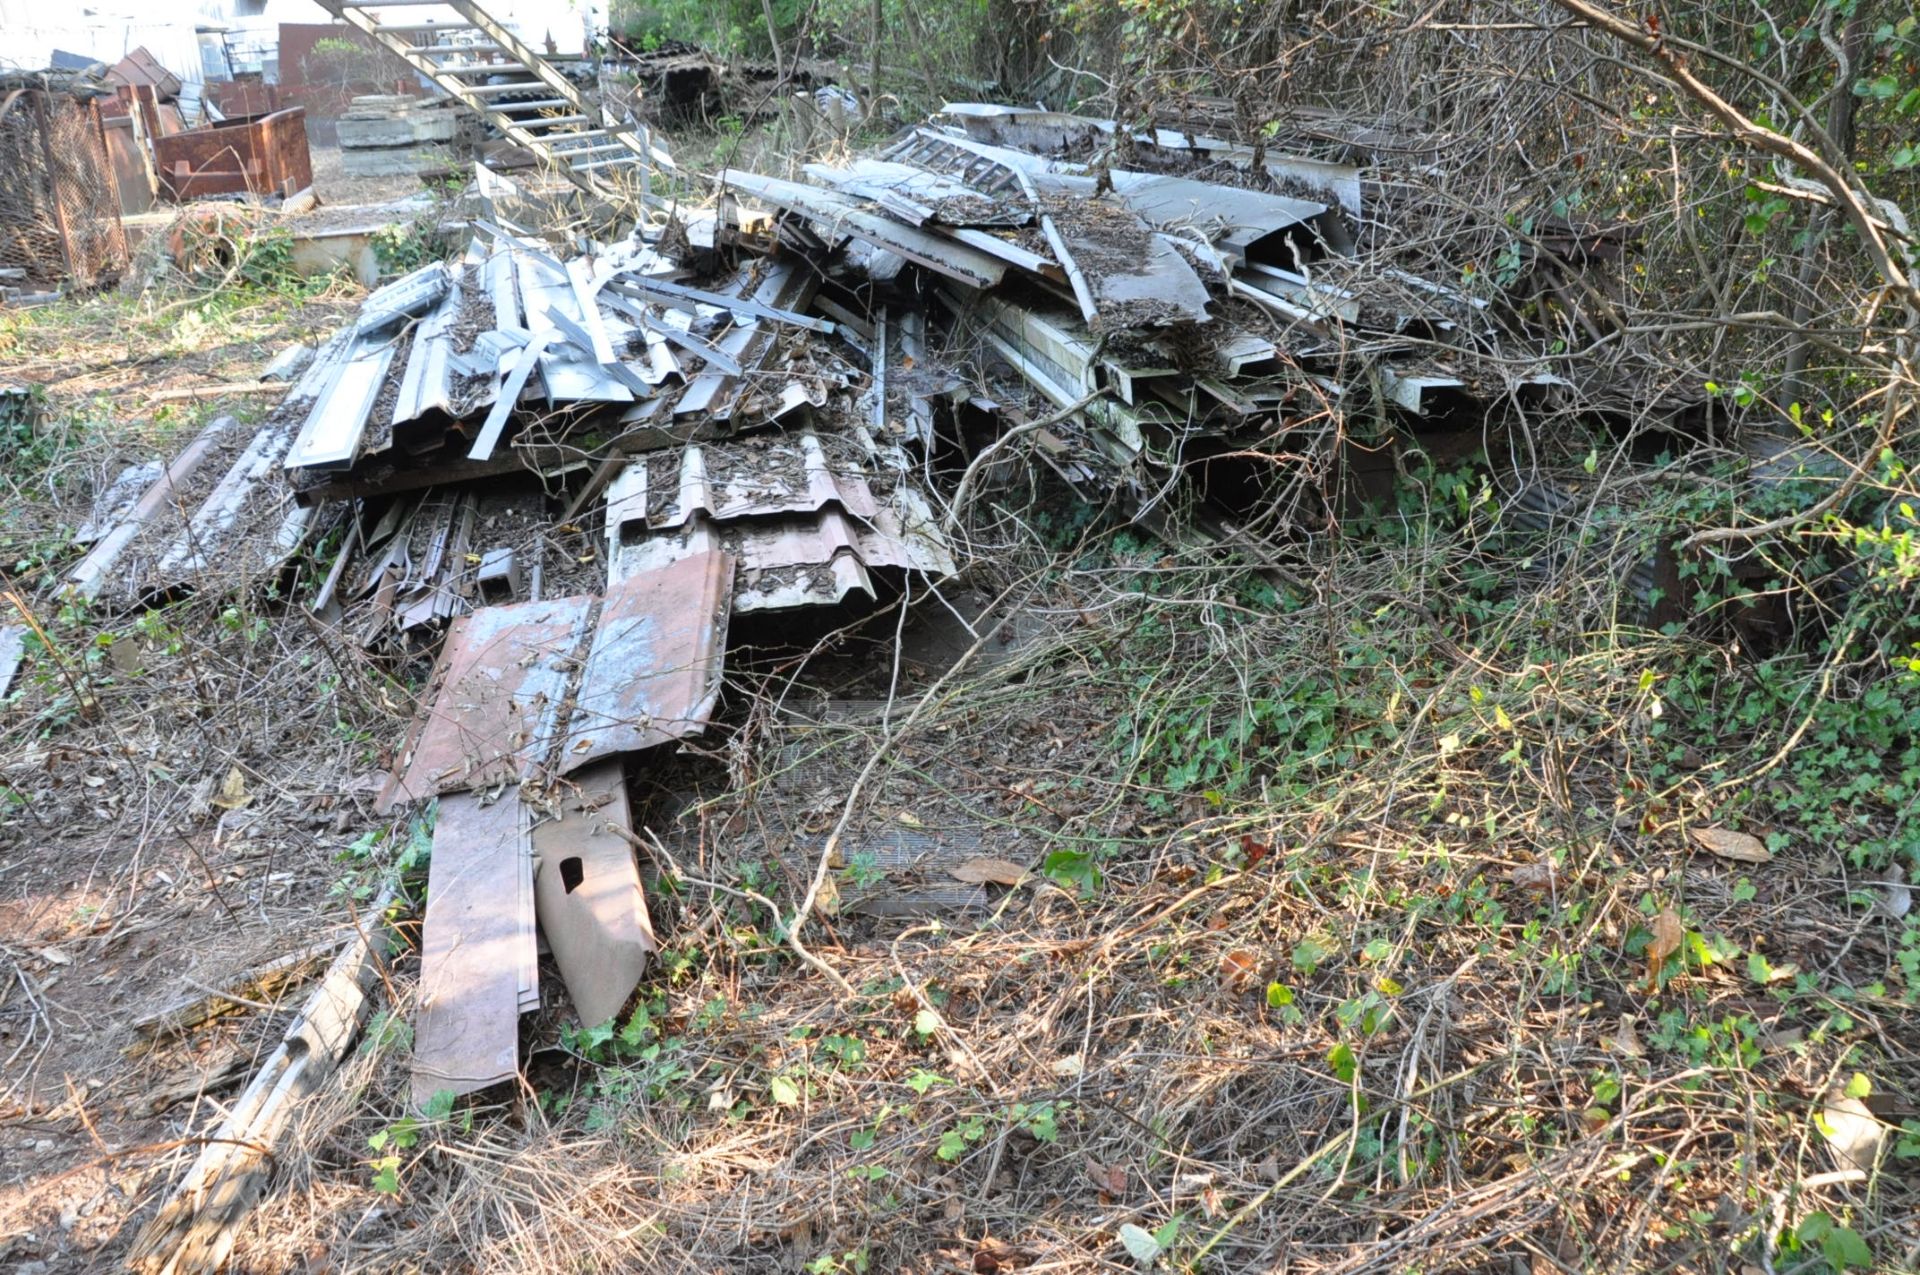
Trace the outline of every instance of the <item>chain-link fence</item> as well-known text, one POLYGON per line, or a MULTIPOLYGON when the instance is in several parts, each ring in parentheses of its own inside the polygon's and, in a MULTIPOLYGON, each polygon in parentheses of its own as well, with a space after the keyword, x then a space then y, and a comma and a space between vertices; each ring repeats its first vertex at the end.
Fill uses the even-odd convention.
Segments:
POLYGON ((23 88, 0 93, 0 268, 23 270, 27 285, 63 284, 82 289, 113 280, 127 265, 127 246, 98 108, 63 94, 23 88))

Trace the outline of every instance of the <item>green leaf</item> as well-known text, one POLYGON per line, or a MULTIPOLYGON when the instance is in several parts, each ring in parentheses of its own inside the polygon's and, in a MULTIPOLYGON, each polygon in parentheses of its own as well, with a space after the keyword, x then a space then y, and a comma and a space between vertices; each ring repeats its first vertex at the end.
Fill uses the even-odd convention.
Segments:
POLYGON ((769 1092, 774 1101, 780 1106, 794 1106, 800 1101, 800 1088, 791 1078, 784 1076, 774 1076, 769 1083, 769 1092))
POLYGON ((1274 981, 1268 985, 1266 991, 1266 1001, 1270 1008, 1281 1008, 1292 1004, 1294 1000, 1294 993, 1288 986, 1274 981))
POLYGON ((390 1195, 397 1195, 399 1190, 398 1173, 400 1158, 396 1155, 391 1155, 374 1162, 375 1173, 371 1185, 378 1192, 390 1195))
POLYGON ((1855 1073, 1850 1079, 1845 1087, 1845 1095, 1850 1098, 1857 1099, 1865 1099, 1874 1091, 1870 1080, 1865 1074, 1855 1073))
POLYGON ((446 1120, 451 1114, 457 1096, 452 1089, 443 1089, 435 1092, 425 1105, 424 1112, 427 1119, 434 1121, 446 1120))
POLYGON ((950 1080, 933 1072, 924 1070, 916 1070, 907 1076, 906 1083, 916 1094, 923 1095, 936 1085, 952 1084, 950 1080))
POLYGON ((962 1134, 954 1130, 949 1130, 941 1135, 936 1152, 937 1158, 949 1162, 957 1160, 965 1152, 967 1144, 962 1134))
POLYGON ((916 1013, 913 1022, 913 1030, 922 1037, 930 1037, 938 1031, 940 1023, 939 1017, 933 1010, 924 1008, 916 1013))
POLYGON ((1157 1259, 1162 1251, 1162 1246, 1154 1234, 1133 1223, 1124 1223, 1118 1229, 1118 1237, 1130 1256, 1138 1263, 1145 1265, 1157 1259))
POLYGON ((1181 1226, 1182 1219, 1176 1216, 1154 1231, 1153 1235, 1163 1251, 1171 1248, 1176 1240, 1181 1226))
POLYGON ((1351 1085, 1358 1074, 1357 1060, 1350 1047, 1343 1042, 1335 1045, 1328 1053, 1327 1062, 1340 1082, 1351 1085))
POLYGON ((1832 1227, 1821 1243, 1822 1252, 1833 1269, 1837 1272, 1857 1267, 1865 1269, 1874 1265, 1872 1252, 1860 1235, 1850 1228, 1837 1225, 1832 1227))

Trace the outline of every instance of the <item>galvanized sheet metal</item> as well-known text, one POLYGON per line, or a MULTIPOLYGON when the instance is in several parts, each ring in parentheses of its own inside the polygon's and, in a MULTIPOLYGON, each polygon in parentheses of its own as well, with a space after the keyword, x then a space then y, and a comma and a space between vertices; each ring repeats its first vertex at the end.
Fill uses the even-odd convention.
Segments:
POLYGON ((523 1009, 537 1004, 537 949, 531 851, 521 802, 511 792, 493 802, 466 793, 444 797, 440 803, 429 868, 428 907, 423 925, 420 1003, 413 1034, 411 1091, 414 1104, 422 1107, 438 1092, 470 1093, 513 1077, 518 1071, 518 1018, 523 1009))
POLYGON ((620 831, 632 829, 622 764, 602 762, 580 771, 558 790, 558 816, 534 825, 535 895, 539 923, 582 1024, 590 1027, 609 1021, 620 1012, 646 970, 651 955, 657 948, 632 848, 620 831))
POLYGON ((563 775, 605 756, 644 749, 699 733, 709 720, 719 694, 734 563, 728 554, 712 551, 694 554, 655 570, 634 572, 609 587, 595 629, 557 768, 563 775))
POLYGON ((403 766, 382 795, 382 811, 404 801, 465 789, 512 783, 532 776, 551 754, 573 667, 595 608, 593 597, 578 596, 477 609, 453 622, 442 653, 431 705, 416 723, 418 733, 403 756, 403 766))

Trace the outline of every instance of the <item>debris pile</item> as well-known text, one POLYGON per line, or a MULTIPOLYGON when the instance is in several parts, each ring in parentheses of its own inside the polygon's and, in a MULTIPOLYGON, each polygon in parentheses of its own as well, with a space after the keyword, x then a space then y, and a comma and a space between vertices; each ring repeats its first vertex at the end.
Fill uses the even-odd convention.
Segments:
POLYGON ((816 608, 857 616, 905 581, 940 581, 965 566, 954 529, 1016 442, 1067 482, 1161 520, 1174 508, 1272 505, 1290 482, 1313 496, 1284 506, 1300 527, 1330 514, 1345 420, 1374 419, 1385 434, 1552 393, 1557 382, 1502 345, 1475 295, 1368 259, 1355 248, 1365 189, 1353 165, 1261 154, 1164 130, 1122 138, 1110 122, 998 107, 958 106, 872 155, 805 169, 806 183, 729 170, 716 208, 647 225, 614 244, 478 218, 465 254, 388 283, 317 352, 257 430, 217 420, 164 471, 131 470, 104 493, 92 551, 68 577, 82 595, 127 600, 277 576, 310 547, 319 569, 294 595, 372 650, 403 654, 441 640, 413 730, 396 752, 381 809, 438 798, 414 1064, 415 1100, 476 1090, 516 1074, 519 1014, 540 1004, 536 917, 574 1005, 589 1024, 614 1015, 638 983, 652 947, 625 784, 627 759, 702 734, 717 712, 732 620, 816 608))

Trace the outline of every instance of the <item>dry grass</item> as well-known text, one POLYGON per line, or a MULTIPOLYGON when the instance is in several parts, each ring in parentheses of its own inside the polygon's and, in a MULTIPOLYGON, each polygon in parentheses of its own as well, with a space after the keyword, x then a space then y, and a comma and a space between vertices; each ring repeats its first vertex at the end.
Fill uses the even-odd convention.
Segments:
MULTIPOLYGON (((1883 1095, 1914 1092, 1915 1032, 1893 953, 1900 927, 1858 905, 1826 847, 1795 845, 1757 868, 1690 853, 1682 827, 1716 815, 1698 783, 1655 795, 1642 784, 1651 698, 1638 673, 1706 654, 1671 638, 1558 630, 1559 593, 1500 589, 1515 605, 1467 645, 1425 619, 1481 556, 1467 537, 1358 537, 1294 565, 1310 592, 1256 597, 1244 572, 1104 535, 1062 551, 1001 552, 998 584, 1058 624, 1010 664, 935 686, 863 651, 867 677, 849 686, 830 657, 739 682, 738 731, 710 768, 668 786, 696 794, 676 824, 660 820, 656 917, 671 950, 622 1040, 582 1038, 549 1015, 533 1029, 527 1089, 428 1125, 403 1155, 394 1196, 372 1190, 369 1140, 402 1115, 404 1036, 361 1055, 336 1093, 309 1113, 286 1176, 240 1253, 247 1268, 740 1270, 1128 1270, 1120 1227, 1176 1228, 1162 1261, 1207 1270, 1823 1270, 1779 1242, 1815 1212, 1843 1221, 1897 1269, 1919 1244, 1913 1187, 1893 1158, 1862 1174, 1825 1147, 1813 1113, 1858 1071, 1883 1095), (1040 869, 983 914, 911 922, 815 913, 805 942, 855 989, 850 999, 793 959, 760 896, 790 919, 834 819, 880 736, 852 728, 805 762, 831 786, 813 810, 776 809, 791 729, 746 703, 802 699, 819 687, 894 703, 893 742, 855 803, 837 894, 873 893, 852 846, 900 821, 973 830, 984 850, 1040 869), (1335 688, 1328 733, 1275 723, 1242 742, 1252 769, 1223 790, 1167 784, 1160 750, 1184 706, 1206 703, 1216 732, 1262 699, 1300 711, 1313 685, 1335 688), (1669 907, 1685 919, 1687 945, 1649 974, 1653 917, 1669 907), (1749 956, 1802 977, 1758 983, 1749 956)), ((1765 754, 1760 739, 1725 741, 1717 757, 1737 765, 1765 754)))

